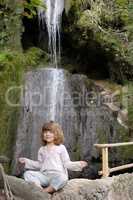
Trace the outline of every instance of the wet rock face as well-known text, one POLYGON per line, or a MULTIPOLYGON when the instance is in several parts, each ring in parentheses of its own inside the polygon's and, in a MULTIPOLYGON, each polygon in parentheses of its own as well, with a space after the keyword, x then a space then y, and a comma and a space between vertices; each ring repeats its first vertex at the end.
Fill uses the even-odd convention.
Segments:
POLYGON ((29 72, 25 76, 25 84, 24 95, 22 99, 21 106, 22 104, 16 140, 16 145, 14 153, 13 172, 17 171, 16 170, 17 161, 18 157, 26 157, 37 160, 37 151, 41 144, 40 136, 41 130, 43 123, 50 120, 54 120, 59 123, 62 127, 64 132, 65 138, 65 144, 70 154, 71 160, 84 160, 84 159, 89 161, 89 167, 85 169, 82 173, 73 173, 78 177, 96 177, 97 172, 99 168, 99 164, 95 162, 99 159, 99 154, 98 150, 94 148, 93 144, 106 141, 111 142, 115 141, 117 135, 115 126, 117 125, 116 118, 107 106, 103 105, 101 97, 99 95, 100 89, 91 82, 87 80, 89 79, 84 75, 74 74, 75 75, 70 74, 66 71, 59 69, 47 68, 29 72))

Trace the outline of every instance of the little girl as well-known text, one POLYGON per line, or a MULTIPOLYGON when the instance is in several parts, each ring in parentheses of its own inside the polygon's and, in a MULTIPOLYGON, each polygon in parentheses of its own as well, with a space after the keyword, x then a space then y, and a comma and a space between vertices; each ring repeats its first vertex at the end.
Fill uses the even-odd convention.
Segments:
POLYGON ((74 162, 70 161, 69 155, 64 145, 62 144, 64 139, 63 132, 60 126, 56 123, 51 121, 52 122, 45 123, 42 128, 42 135, 41 135, 43 146, 39 148, 38 155, 38 161, 34 161, 26 158, 19 158, 19 162, 25 166, 25 169, 29 169, 31 170, 27 170, 24 174, 24 177, 25 181, 34 183, 45 191, 49 193, 52 193, 60 189, 67 183, 68 179, 68 169, 74 171, 82 171, 83 168, 87 166, 87 162, 83 161, 78 161, 74 162), (45 187, 44 189, 42 188, 45 187))

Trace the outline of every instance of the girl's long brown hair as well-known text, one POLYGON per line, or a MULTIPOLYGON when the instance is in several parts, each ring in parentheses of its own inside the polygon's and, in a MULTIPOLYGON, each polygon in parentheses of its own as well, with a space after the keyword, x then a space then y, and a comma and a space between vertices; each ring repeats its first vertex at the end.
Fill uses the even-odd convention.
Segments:
POLYGON ((42 130, 41 137, 42 143, 44 146, 48 143, 44 140, 44 132, 49 131, 53 133, 54 135, 55 140, 54 138, 54 144, 59 145, 63 143, 64 141, 64 136, 63 131, 59 124, 52 121, 49 122, 43 124, 45 125, 42 126, 42 130))

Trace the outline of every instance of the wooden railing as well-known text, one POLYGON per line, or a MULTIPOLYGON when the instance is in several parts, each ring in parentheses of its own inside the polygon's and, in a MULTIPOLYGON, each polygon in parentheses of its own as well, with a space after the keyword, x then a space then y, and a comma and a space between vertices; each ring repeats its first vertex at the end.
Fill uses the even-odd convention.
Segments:
POLYGON ((120 166, 112 168, 109 168, 108 153, 108 148, 123 146, 133 145, 133 142, 126 142, 124 143, 120 143, 104 144, 94 144, 94 146, 102 150, 102 171, 99 171, 99 175, 102 175, 102 177, 108 177, 111 172, 113 172, 129 168, 133 167, 133 163, 120 166))

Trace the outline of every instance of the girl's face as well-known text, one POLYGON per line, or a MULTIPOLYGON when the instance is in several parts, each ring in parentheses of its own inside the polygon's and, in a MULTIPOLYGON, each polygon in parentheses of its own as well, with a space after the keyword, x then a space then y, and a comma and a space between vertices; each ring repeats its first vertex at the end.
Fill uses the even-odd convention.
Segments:
POLYGON ((54 139, 55 139, 54 135, 55 134, 49 131, 45 131, 43 135, 44 139, 47 143, 54 143, 54 139))

